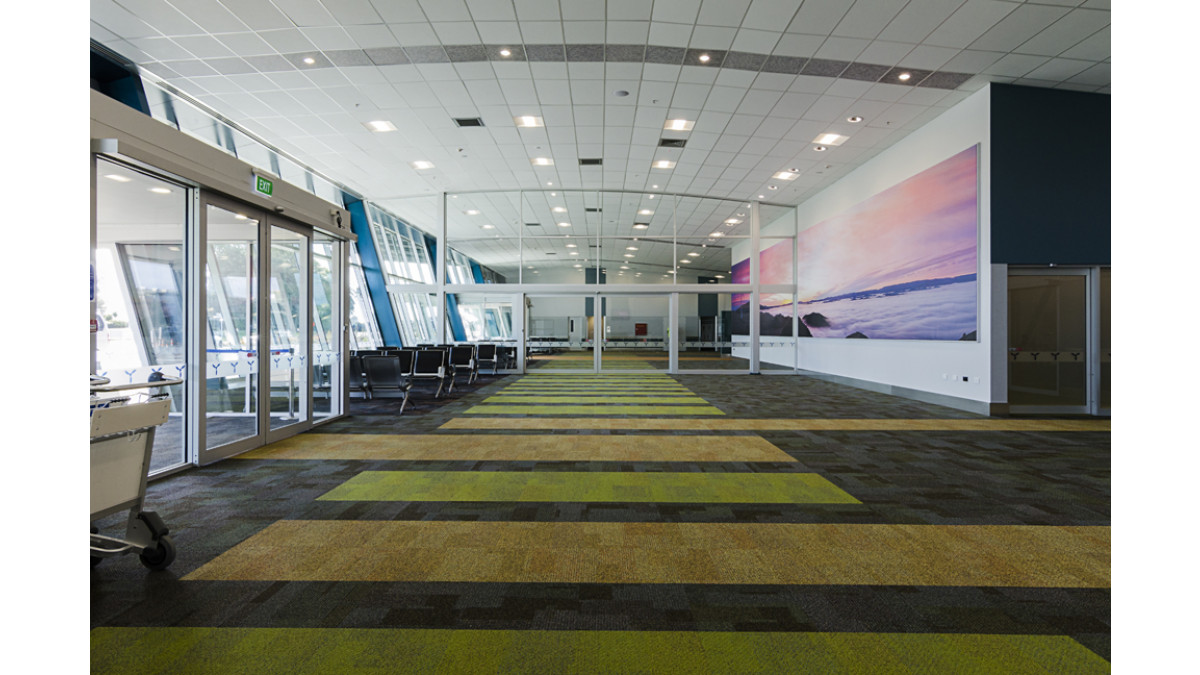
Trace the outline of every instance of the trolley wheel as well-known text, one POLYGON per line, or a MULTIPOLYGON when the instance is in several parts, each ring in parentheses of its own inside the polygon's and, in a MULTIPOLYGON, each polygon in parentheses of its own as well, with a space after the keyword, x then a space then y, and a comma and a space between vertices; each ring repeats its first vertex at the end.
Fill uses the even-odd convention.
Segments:
POLYGON ((152 570, 161 570, 166 568, 172 563, 176 556, 176 549, 170 536, 164 536, 157 541, 157 546, 153 548, 146 548, 139 556, 140 560, 144 566, 152 570))

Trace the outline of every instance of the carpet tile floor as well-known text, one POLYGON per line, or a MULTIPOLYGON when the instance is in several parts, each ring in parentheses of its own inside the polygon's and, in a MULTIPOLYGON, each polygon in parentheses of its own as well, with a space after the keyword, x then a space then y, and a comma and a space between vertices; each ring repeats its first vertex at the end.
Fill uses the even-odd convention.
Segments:
MULTIPOLYGON (((653 359, 624 357, 618 367, 646 371, 617 375, 547 374, 552 368, 590 366, 588 359, 547 358, 526 376, 485 376, 438 399, 418 384, 402 416, 396 399, 353 400, 347 416, 302 435, 150 484, 146 502, 169 524, 180 554, 169 569, 150 573, 129 556, 105 560, 91 571, 91 656, 93 673, 1045 673, 1101 673, 1110 671, 1110 433, 1107 419, 996 419, 804 377, 667 375, 653 359)), ((94 523, 104 532, 120 528, 121 516, 94 523)))

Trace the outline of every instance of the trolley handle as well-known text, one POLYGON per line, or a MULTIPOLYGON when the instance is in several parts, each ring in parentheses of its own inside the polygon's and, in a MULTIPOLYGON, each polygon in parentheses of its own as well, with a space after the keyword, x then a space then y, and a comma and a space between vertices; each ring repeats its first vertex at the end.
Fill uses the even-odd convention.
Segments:
POLYGON ((90 387, 92 392, 113 392, 140 389, 147 389, 165 387, 184 383, 183 379, 164 378, 160 380, 138 383, 111 385, 102 385, 90 387))

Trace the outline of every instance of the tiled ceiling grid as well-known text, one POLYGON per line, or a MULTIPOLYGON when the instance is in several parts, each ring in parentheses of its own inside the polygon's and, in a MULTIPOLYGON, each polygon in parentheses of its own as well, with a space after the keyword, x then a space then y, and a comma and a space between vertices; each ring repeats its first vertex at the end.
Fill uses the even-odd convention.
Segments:
POLYGON ((796 205, 991 81, 1104 92, 1110 89, 1109 0, 792 0, 91 0, 92 37, 309 165, 388 207, 404 196, 475 190, 558 188, 680 192, 746 200, 769 194, 768 201, 796 205), (826 131, 850 136, 844 144, 816 153, 813 139, 826 131), (380 119, 392 121, 398 131, 373 134, 363 123, 380 119), (540 115, 544 128, 516 128, 514 116, 540 115), (691 132, 663 130, 667 119, 695 120, 691 132), (458 128, 451 119, 481 117, 484 127, 458 128), (660 138, 686 138, 686 148, 659 148, 660 138), (794 168, 800 175, 789 182, 772 180, 773 173, 794 168), (677 162, 671 170, 650 168, 660 158, 677 162), (602 166, 580 166, 579 158, 603 158, 602 166), (533 157, 553 157, 553 166, 533 166, 533 157), (435 169, 414 170, 413 160, 432 161, 435 169), (907 85, 894 78, 903 69, 915 75, 907 85), (702 51, 714 57, 707 65, 697 59, 702 51))

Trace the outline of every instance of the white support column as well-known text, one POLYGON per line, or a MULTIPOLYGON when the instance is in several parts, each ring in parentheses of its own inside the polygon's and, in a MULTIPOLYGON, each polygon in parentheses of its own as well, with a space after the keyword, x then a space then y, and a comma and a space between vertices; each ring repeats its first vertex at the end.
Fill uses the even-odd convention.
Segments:
POLYGON ((679 345, 680 341, 679 324, 679 295, 676 291, 669 295, 669 308, 668 333, 667 338, 669 349, 668 373, 676 375, 679 371, 679 345))
POLYGON ((748 315, 750 326, 750 374, 756 374, 760 373, 760 293, 759 289, 760 273, 760 217, 759 202, 755 201, 751 203, 750 219, 751 233, 751 247, 749 252, 751 295, 748 315))
POLYGON ((438 312, 437 333, 437 343, 442 344, 447 344, 446 331, 448 321, 445 291, 448 255, 447 197, 446 193, 442 192, 438 201, 438 219, 440 223, 440 227, 438 235, 437 258, 435 262, 438 312))

